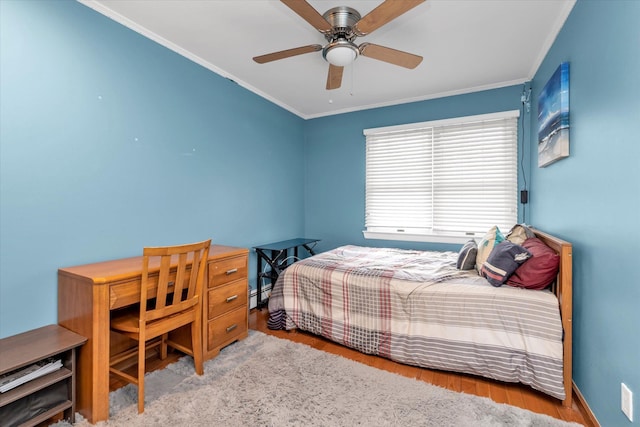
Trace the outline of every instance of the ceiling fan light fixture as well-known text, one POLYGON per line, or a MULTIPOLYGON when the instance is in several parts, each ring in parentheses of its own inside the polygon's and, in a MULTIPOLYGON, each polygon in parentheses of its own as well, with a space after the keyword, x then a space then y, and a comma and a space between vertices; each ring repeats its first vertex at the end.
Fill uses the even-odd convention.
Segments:
POLYGON ((343 67, 349 65, 355 61, 359 53, 358 47, 353 43, 344 39, 339 39, 328 44, 323 50, 323 56, 331 65, 343 67))

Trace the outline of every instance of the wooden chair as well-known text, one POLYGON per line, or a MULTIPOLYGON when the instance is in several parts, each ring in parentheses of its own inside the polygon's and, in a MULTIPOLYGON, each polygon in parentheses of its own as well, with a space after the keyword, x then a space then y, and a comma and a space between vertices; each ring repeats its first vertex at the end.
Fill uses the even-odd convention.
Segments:
POLYGON ((164 247, 146 247, 143 251, 143 266, 139 310, 135 308, 121 313, 114 313, 110 323, 112 331, 122 334, 137 341, 138 346, 112 356, 110 360, 110 372, 125 380, 138 385, 138 413, 144 412, 144 381, 146 350, 160 345, 160 358, 165 359, 168 345, 193 357, 196 374, 203 375, 202 320, 202 293, 205 271, 211 240, 197 243, 164 247), (191 323, 191 348, 169 339, 169 332, 191 323), (137 377, 115 367, 129 358, 133 358, 137 353, 138 359, 137 377))

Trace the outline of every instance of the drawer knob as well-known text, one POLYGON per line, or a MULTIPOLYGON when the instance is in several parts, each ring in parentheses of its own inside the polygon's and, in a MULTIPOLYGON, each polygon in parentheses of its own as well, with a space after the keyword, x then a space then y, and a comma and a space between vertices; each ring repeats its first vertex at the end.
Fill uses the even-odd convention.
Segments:
POLYGON ((226 302, 228 303, 233 301, 238 298, 238 295, 237 294, 226 298, 226 302))
POLYGON ((236 268, 232 269, 226 271, 226 275, 229 275, 237 272, 239 270, 236 268))
POLYGON ((234 324, 226 328, 226 332, 228 333, 232 331, 237 328, 237 324, 234 324))

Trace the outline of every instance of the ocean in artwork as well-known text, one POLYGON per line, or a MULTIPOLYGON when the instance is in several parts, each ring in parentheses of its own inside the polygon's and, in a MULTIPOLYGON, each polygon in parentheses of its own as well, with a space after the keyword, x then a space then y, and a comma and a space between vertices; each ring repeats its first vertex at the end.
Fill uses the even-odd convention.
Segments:
POLYGON ((538 167, 544 167, 558 160, 569 156, 569 63, 564 62, 558 67, 541 92, 538 99, 538 167))

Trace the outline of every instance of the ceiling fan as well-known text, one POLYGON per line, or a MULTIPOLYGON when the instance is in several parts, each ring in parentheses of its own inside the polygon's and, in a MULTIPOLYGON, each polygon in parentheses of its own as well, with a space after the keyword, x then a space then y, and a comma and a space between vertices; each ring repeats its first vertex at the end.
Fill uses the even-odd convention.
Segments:
POLYGON ((384 25, 425 1, 426 0, 385 0, 363 18, 354 8, 343 6, 332 8, 321 15, 305 0, 281 0, 282 2, 324 35, 328 42, 325 46, 314 44, 276 52, 254 57, 254 61, 261 64, 307 53, 322 51, 323 56, 329 63, 329 68, 326 86, 328 90, 340 88, 344 66, 351 64, 360 55, 410 69, 417 67, 421 62, 423 57, 376 44, 364 42, 358 46, 354 42, 355 38, 364 36, 384 25))

